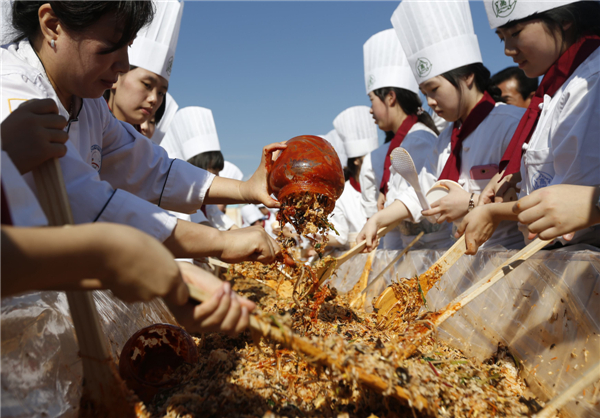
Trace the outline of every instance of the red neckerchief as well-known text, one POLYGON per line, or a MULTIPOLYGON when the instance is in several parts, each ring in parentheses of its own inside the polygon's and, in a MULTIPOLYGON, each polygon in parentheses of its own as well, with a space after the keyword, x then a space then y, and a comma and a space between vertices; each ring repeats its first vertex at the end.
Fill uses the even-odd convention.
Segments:
POLYGON ((349 181, 351 185, 356 191, 361 192, 361 187, 359 182, 355 180, 355 178, 354 177, 350 177, 349 181))
POLYGON ((600 46, 600 37, 596 35, 587 35, 582 37, 564 52, 545 74, 517 128, 499 164, 500 171, 505 170, 502 178, 520 171, 523 144, 529 142, 538 122, 541 111, 540 106, 543 102, 544 95, 553 96, 578 67, 585 60, 600 46))
POLYGON ((379 190, 384 194, 387 194, 388 190, 388 183, 390 178, 391 154, 393 150, 401 145, 405 137, 409 131, 418 121, 418 116, 414 114, 407 116, 400 126, 394 137, 390 142, 386 155, 384 162, 384 169, 382 179, 379 190))
POLYGON ((462 143, 480 124, 490 113, 495 108, 495 102, 489 93, 485 92, 482 99, 476 105, 459 128, 455 121, 451 137, 451 153, 438 180, 446 179, 455 181, 459 181, 461 166, 461 161, 462 143))
POLYGON ((0 193, 1 209, 0 218, 1 220, 1 224, 6 225, 13 225, 12 220, 12 219, 8 205, 8 204, 4 191, 3 187, 0 183, 0 193))

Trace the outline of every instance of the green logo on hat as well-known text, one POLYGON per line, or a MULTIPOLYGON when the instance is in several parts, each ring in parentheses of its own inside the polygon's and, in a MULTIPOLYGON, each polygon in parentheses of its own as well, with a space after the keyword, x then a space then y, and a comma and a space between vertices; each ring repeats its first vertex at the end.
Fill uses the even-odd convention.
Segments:
POLYGON ((514 11, 517 1, 518 0, 494 0, 492 3, 492 7, 495 14, 497 18, 503 18, 507 17, 514 11))
POLYGON ((430 61, 426 58, 418 58, 416 62, 416 70, 419 76, 419 77, 423 78, 429 74, 432 68, 432 65, 430 61))
POLYGON ((372 75, 371 75, 368 80, 368 90, 370 90, 372 86, 375 82, 376 81, 374 76, 372 75))

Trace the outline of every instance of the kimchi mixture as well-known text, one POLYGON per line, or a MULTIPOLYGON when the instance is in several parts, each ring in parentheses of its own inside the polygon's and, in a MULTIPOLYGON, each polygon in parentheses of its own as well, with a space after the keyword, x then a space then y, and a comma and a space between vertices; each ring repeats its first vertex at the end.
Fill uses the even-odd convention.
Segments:
MULTIPOLYGON (((342 366, 340 370, 319 366, 316 361, 267 340, 254 339, 249 331, 234 338, 215 333, 194 336, 200 360, 196 365, 184 364, 176 372, 181 379, 181 384, 155 396, 153 400, 142 408, 141 416, 162 417, 424 417, 472 417, 529 416, 542 407, 529 396, 525 385, 518 375, 518 366, 512 356, 502 346, 491 360, 481 363, 467 358, 459 351, 438 340, 434 333, 419 343, 417 351, 407 359, 403 359, 402 345, 403 333, 419 322, 416 312, 423 302, 412 297, 405 309, 398 310, 384 322, 374 313, 351 309, 347 295, 339 295, 327 286, 322 287, 305 299, 287 295, 302 268, 266 266, 245 263, 230 268, 226 277, 238 293, 256 302, 261 312, 260 316, 274 326, 291 328, 295 334, 308 338, 327 355, 336 358, 342 366), (354 370, 358 367, 388 382, 389 393, 378 393, 358 384, 354 370), (396 385, 409 393, 409 400, 402 402, 389 395, 396 385), (415 408, 419 399, 424 401, 425 407, 415 408)), ((395 285, 399 292, 413 295, 410 281, 395 285)))

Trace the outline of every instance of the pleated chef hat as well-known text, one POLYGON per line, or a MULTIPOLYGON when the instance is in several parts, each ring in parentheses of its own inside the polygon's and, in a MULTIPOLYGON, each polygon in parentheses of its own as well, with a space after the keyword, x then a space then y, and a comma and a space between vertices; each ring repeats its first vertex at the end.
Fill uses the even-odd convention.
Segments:
POLYGON ((191 106, 179 110, 174 117, 164 140, 164 147, 172 158, 179 158, 187 161, 198 154, 210 151, 220 151, 220 145, 216 130, 216 128, 211 110, 206 108, 191 106))
POLYGON ((255 222, 259 220, 264 220, 265 217, 257 206, 253 204, 248 204, 241 208, 241 214, 243 223, 242 227, 249 227, 255 222))
POLYGON ((334 129, 325 135, 319 135, 331 144, 336 152, 341 162, 342 167, 346 167, 348 158, 345 150, 344 143, 335 129, 334 129))
POLYGON ((369 38, 363 47, 364 63, 364 71, 366 90, 367 94, 377 89, 385 87, 395 87, 409 90, 418 94, 418 84, 414 76, 407 60, 404 52, 393 29, 389 29, 377 33, 369 38))
POLYGON ((352 158, 364 156, 374 150, 378 147, 378 141, 377 128, 370 113, 370 108, 366 106, 355 106, 347 109, 342 112, 334 119, 333 124, 344 144, 345 150, 348 158, 352 158))
POLYGON ((242 181, 244 177, 243 172, 234 164, 230 162, 225 160, 223 170, 220 171, 219 174, 220 177, 232 179, 242 181))
POLYGON ((165 110, 163 115, 160 121, 156 126, 155 132, 151 139, 156 144, 160 145, 178 109, 178 105, 171 95, 167 91, 167 93, 164 99, 165 101, 165 110))
POLYGON ((484 0, 485 7, 490 25, 492 29, 502 26, 512 21, 523 19, 537 13, 543 12, 569 4, 576 2, 581 0, 554 0, 550 1, 530 0, 484 0))
POLYGON ((420 84, 434 77, 449 71, 469 64, 482 62, 478 41, 474 31, 468 0, 459 0, 436 2, 413 0, 403 0, 393 14, 391 20, 417 82, 420 84))
POLYGON ((175 54, 180 29, 183 7, 183 1, 173 0, 162 0, 153 2, 156 9, 152 23, 148 26, 141 29, 138 33, 129 52, 129 60, 130 64, 153 72, 169 80, 175 54))

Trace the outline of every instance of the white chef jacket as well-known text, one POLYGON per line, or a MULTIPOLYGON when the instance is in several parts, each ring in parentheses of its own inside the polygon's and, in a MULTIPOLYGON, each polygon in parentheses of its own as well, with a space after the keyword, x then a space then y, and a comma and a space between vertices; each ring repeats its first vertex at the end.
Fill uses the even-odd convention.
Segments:
MULTIPOLYGON (((523 197, 540 188, 557 184, 567 184, 592 186, 600 183, 600 49, 596 49, 574 72, 553 97, 545 95, 539 120, 529 143, 523 146, 524 152, 521 163, 521 189, 519 197, 523 197)), ((570 244, 583 242, 595 245, 600 244, 600 230, 597 226, 577 232, 570 244)), ((527 238, 526 227, 522 228, 527 238)))
MULTIPOLYGON (((131 225, 163 241, 172 233, 177 220, 163 209, 169 209, 187 213, 195 212, 201 205, 214 176, 183 161, 169 159, 165 151, 137 132, 132 126, 113 117, 103 98, 85 99, 79 112, 68 128, 67 154, 60 161, 75 223, 106 221, 131 225)), ((2 87, 2 120, 24 101, 35 98, 53 98, 57 104, 61 115, 68 118, 68 113, 59 100, 46 75, 43 66, 28 41, 24 40, 16 44, 4 45, 0 50, 2 87)), ((35 186, 31 175, 25 175, 26 180, 35 192, 35 186)))
POLYGON ((330 221, 338 232, 339 236, 334 232, 330 232, 330 236, 335 238, 341 245, 345 245, 350 242, 356 240, 356 234, 361 231, 367 221, 367 217, 364 209, 361 203, 361 193, 354 189, 350 182, 346 181, 343 193, 336 202, 335 207, 330 217, 330 221))
POLYGON ((377 211, 377 201, 380 191, 380 187, 384 170, 385 157, 389 148, 390 143, 385 143, 364 157, 359 176, 359 183, 361 186, 361 203, 368 218, 372 217, 377 211))
POLYGON ((11 215, 12 225, 17 226, 45 226, 48 224, 47 219, 37 199, 6 152, 2 150, 1 155, 1 180, 8 208, 11 215))
MULTIPOLYGON (((432 224, 420 215, 421 208, 414 190, 392 167, 388 184, 388 193, 386 197, 386 207, 390 205, 396 200, 400 200, 406 205, 416 222, 404 221, 399 227, 387 234, 384 238, 384 249, 401 249, 408 245, 422 230, 426 233, 413 248, 417 249, 421 248, 436 249, 452 246, 451 232, 449 226, 445 225, 432 224), (418 210, 419 218, 414 216, 418 210), (413 196, 417 204, 414 204, 413 196), (408 193, 409 199, 405 198, 408 193)), ((423 188, 423 183, 428 183, 433 179, 437 179, 437 165, 439 157, 440 140, 436 134, 424 124, 419 122, 412 126, 401 145, 409 152, 417 170, 419 181, 422 185, 422 189, 425 193, 431 187, 423 188)))
POLYGON ((222 231, 226 231, 230 229, 235 223, 232 219, 220 210, 217 205, 206 205, 205 207, 206 215, 200 210, 191 215, 191 221, 197 223, 209 221, 210 225, 222 231))
POLYGON ((280 221, 277 221, 276 217, 278 210, 279 209, 270 209, 269 207, 269 213, 266 218, 264 228, 267 233, 273 238, 275 239, 277 238, 277 234, 275 234, 274 230, 274 226, 278 225, 280 221))
MULTIPOLYGON (((470 170, 474 167, 490 164, 498 164, 514 133, 525 110, 514 106, 497 103, 495 107, 490 113, 470 135, 463 140, 461 156, 461 169, 458 182, 468 193, 480 193, 490 180, 471 180, 470 170)), ((451 149, 450 142, 454 123, 451 123, 439 136, 439 157, 437 163, 437 172, 434 177, 429 174, 419 177, 422 190, 425 194, 438 179, 450 155, 451 149)), ((521 248, 524 242, 515 222, 503 221, 499 225, 495 232, 485 246, 501 245, 508 249, 521 248)), ((422 209, 414 191, 409 185, 407 192, 402 200, 409 209, 415 221, 423 220, 421 213, 422 209)), ((457 220, 454 227, 458 227, 461 220, 457 220)))

